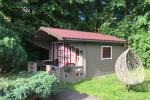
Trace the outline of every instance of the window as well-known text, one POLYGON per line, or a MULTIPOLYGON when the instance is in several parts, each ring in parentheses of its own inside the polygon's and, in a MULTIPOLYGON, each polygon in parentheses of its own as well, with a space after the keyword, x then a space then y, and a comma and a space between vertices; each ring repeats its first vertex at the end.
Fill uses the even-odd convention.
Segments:
POLYGON ((101 60, 108 59, 112 59, 112 46, 102 46, 101 49, 101 60))
POLYGON ((83 51, 78 49, 77 47, 76 49, 76 66, 83 66, 83 51))
POLYGON ((64 44, 64 65, 71 63, 71 46, 68 45, 70 44, 64 44))
POLYGON ((64 53, 63 43, 62 45, 62 43, 58 43, 57 46, 57 52, 58 62, 58 66, 61 67, 63 66, 64 53))
POLYGON ((69 44, 57 43, 57 51, 58 63, 59 67, 63 67, 65 65, 69 63, 71 63, 71 46, 69 44))

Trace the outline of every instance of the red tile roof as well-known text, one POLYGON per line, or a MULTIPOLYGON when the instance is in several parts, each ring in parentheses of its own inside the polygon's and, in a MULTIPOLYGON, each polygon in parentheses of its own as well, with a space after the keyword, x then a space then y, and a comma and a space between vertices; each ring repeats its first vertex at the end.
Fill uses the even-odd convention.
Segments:
POLYGON ((59 39, 60 40, 78 40, 91 41, 95 41, 110 42, 125 43, 126 43, 126 40, 119 38, 113 37, 115 36, 105 35, 100 33, 90 32, 86 32, 74 30, 63 29, 53 28, 44 27, 40 27, 39 31, 40 30, 47 32, 46 33, 55 37, 59 39))

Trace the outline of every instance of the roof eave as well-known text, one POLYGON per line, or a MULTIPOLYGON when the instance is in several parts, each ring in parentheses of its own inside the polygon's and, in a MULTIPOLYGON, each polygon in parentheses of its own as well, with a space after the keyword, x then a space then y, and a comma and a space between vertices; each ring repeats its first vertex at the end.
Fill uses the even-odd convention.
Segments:
POLYGON ((75 41, 88 42, 102 42, 109 43, 113 43, 126 44, 128 42, 125 40, 121 41, 117 41, 105 40, 90 40, 84 39, 86 40, 82 39, 73 39, 63 38, 64 41, 75 41))
POLYGON ((37 33, 41 30, 45 32, 49 35, 51 35, 55 37, 59 40, 64 40, 62 39, 64 38, 59 35, 55 33, 50 32, 45 28, 47 27, 40 27, 37 31, 37 33))

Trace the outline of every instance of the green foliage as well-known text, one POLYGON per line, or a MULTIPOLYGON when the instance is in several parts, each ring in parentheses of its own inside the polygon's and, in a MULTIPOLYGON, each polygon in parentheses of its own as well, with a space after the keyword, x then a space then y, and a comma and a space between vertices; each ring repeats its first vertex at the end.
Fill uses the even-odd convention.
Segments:
MULTIPOLYGON (((126 14, 122 20, 115 19, 113 20, 106 21, 100 26, 99 30, 100 32, 108 34, 127 39, 129 42, 129 43, 128 47, 132 47, 137 53, 140 57, 141 58, 145 68, 149 68, 150 66, 150 56, 149 58, 150 52, 149 54, 150 46, 150 42, 149 44, 150 35, 149 37, 150 31, 150 12, 146 9, 148 9, 148 5, 150 5, 147 1, 143 2, 142 2, 139 0, 138 0, 135 2, 134 0, 132 1, 126 1, 127 4, 126 5, 127 8, 125 10, 122 5, 121 7, 123 8, 120 8, 122 12, 126 12, 127 16, 126 14)), ((119 13, 119 10, 118 11, 119 13)))
MULTIPOLYGON (((32 33, 41 26, 54 27, 72 29, 76 29, 80 30, 89 31, 101 32, 107 34, 113 35, 119 37, 127 39, 132 38, 133 42, 134 40, 134 35, 136 38, 138 33, 139 34, 146 35, 143 33, 149 33, 150 35, 150 4, 149 0, 62 0, 19 0, 15 1, 9 0, 1 0, 0 5, 0 22, 6 24, 1 24, 0 31, 2 31, 0 34, 2 36, 11 36, 9 35, 19 38, 21 41, 21 45, 28 53, 32 51, 33 46, 29 50, 28 44, 31 39, 32 33)), ((148 57, 144 58, 146 57, 140 55, 141 59, 146 59, 146 61, 150 58, 148 57)), ((131 47, 135 44, 129 43, 131 47)), ((147 55, 144 51, 142 55, 147 55)), ((149 45, 146 42, 145 43, 145 45, 149 45)), ((143 62, 146 63, 148 62, 143 62)))
POLYGON ((0 39, 0 67, 3 73, 4 72, 6 71, 6 72, 10 71, 14 68, 19 67, 23 67, 23 65, 25 65, 27 59, 27 55, 23 48, 22 48, 17 40, 13 37, 4 37, 0 39))
POLYGON ((7 22, 5 22, 5 18, 4 18, 3 14, 0 13, 0 67, 1 71, 0 72, 8 72, 12 70, 17 68, 18 67, 24 67, 25 63, 26 65, 27 55, 24 49, 21 45, 21 42, 18 36, 14 35, 16 34, 16 32, 7 27, 7 22))
POLYGON ((29 99, 36 98, 41 99, 45 99, 49 97, 50 95, 54 95, 59 89, 60 88, 60 84, 58 80, 57 80, 55 76, 51 75, 49 75, 45 72, 38 72, 36 73, 21 73, 23 74, 22 77, 15 78, 17 79, 15 80, 2 80, 0 84, 1 89, 1 93, 3 93, 3 95, 1 94, 0 96, 2 96, 7 100, 23 100, 28 98, 29 99))
POLYGON ((145 68, 149 68, 150 66, 150 56, 149 58, 150 52, 150 43, 149 39, 150 41, 150 37, 149 33, 141 33, 143 34, 138 34, 131 37, 130 36, 129 43, 129 44, 133 49, 140 57, 143 63, 145 68))
POLYGON ((135 24, 137 29, 142 29, 142 30, 150 32, 150 18, 149 20, 150 16, 150 12, 148 12, 143 15, 145 16, 139 16, 138 15, 137 20, 135 24))
POLYGON ((125 7, 125 0, 112 0, 114 1, 110 2, 110 4, 113 10, 114 9, 121 7, 125 7))
MULTIPOLYGON (((2 4, 1 7, 2 13, 11 18, 11 22, 13 25, 17 22, 20 21, 19 23, 21 22, 23 26, 20 27, 24 28, 26 32, 28 29, 29 28, 38 28, 41 26, 48 26, 66 28, 74 28, 77 23, 76 22, 76 21, 79 22, 79 16, 78 9, 79 5, 81 5, 87 0, 62 0, 64 1, 56 0, 44 0, 46 1, 40 0, 26 0, 24 1, 20 0, 16 1, 6 0, 8 1, 2 0, 2 4), (27 27, 22 27, 25 26, 27 27)), ((12 25, 11 27, 13 27, 12 25)), ((21 32, 20 34, 22 34, 21 32)), ((33 30, 32 31, 33 33, 33 30)))

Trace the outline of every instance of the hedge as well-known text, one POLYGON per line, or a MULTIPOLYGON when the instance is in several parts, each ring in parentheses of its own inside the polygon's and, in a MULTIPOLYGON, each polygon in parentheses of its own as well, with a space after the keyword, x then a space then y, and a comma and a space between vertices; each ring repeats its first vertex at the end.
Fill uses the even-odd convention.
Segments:
POLYGON ((31 73, 23 75, 20 78, 20 75, 14 80, 1 79, 0 82, 0 96, 3 96, 4 99, 9 100, 18 100, 31 99, 33 100, 38 98, 39 99, 45 99, 52 95, 55 95, 59 89, 60 87, 60 83, 56 78, 54 75, 50 75, 45 72, 38 72, 36 73, 31 73))

